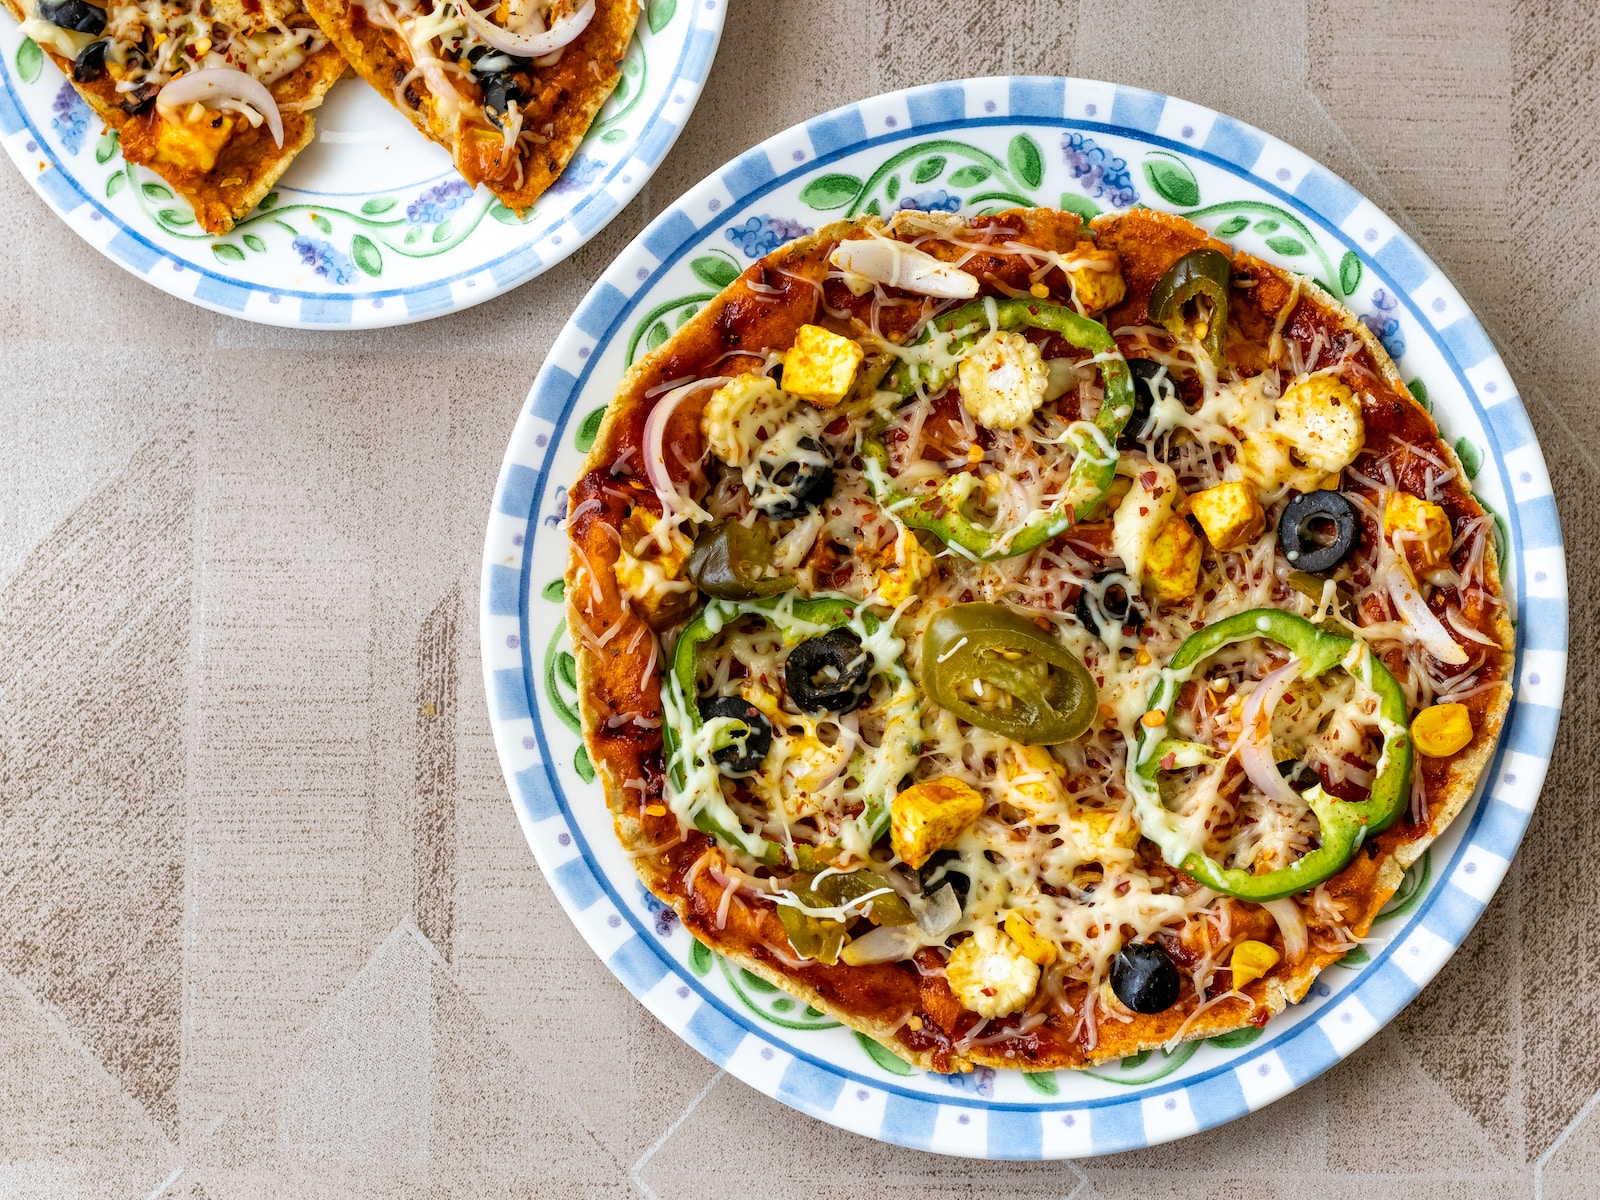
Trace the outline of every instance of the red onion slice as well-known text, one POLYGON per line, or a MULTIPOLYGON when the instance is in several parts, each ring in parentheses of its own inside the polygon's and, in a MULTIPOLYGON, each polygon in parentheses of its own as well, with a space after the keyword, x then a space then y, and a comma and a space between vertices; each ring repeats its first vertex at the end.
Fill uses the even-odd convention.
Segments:
POLYGON ((1246 700, 1241 711, 1242 726, 1239 759, 1252 783, 1267 797, 1297 809, 1305 802, 1293 790, 1279 772, 1271 750, 1271 718, 1273 710, 1293 677, 1299 672, 1301 665, 1297 658, 1264 677, 1246 700))
POLYGON ((271 93, 264 84, 244 72, 230 68, 207 68, 175 78, 162 87, 157 97, 157 106, 174 108, 195 102, 213 107, 216 101, 231 99, 246 103, 258 111, 266 121, 277 146, 282 148, 284 137, 282 119, 277 105, 271 93))
POLYGON ((547 30, 527 34, 515 33, 495 24, 473 8, 469 0, 458 0, 457 8, 468 27, 484 42, 503 53, 522 58, 537 58, 562 48, 577 38, 591 22, 595 12, 595 0, 590 0, 570 15, 555 20, 547 30))
POLYGON ((1286 960, 1292 964, 1303 958, 1309 947, 1309 941, 1306 923, 1298 906, 1292 898, 1286 897, 1277 900, 1266 902, 1260 905, 1273 916, 1284 938, 1286 960))
POLYGON ((684 500, 671 479, 664 456, 663 435, 671 416, 681 402, 696 390, 708 386, 718 386, 729 381, 726 377, 714 377, 685 384, 660 398, 649 412, 643 431, 643 463, 647 478, 662 503, 664 514, 671 515, 683 507, 684 500))

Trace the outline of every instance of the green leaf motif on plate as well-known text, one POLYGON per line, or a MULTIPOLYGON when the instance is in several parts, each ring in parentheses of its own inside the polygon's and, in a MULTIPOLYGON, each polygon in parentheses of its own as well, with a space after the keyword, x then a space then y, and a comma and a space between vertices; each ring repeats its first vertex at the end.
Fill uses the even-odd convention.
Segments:
POLYGON ((1032 137, 1025 133, 1018 133, 1010 142, 1008 148, 1008 162, 1014 175, 1030 189, 1039 187, 1043 178, 1043 157, 1039 147, 1032 137))
POLYGON ((645 340, 647 351, 653 351, 663 344, 669 336, 668 328, 663 321, 658 321, 650 328, 645 340))
POLYGON ((779 989, 770 982, 751 973, 747 970, 740 969, 740 981, 742 986, 754 992, 765 994, 775 994, 779 989))
POLYGON ((934 155, 923 160, 915 166, 911 173, 911 180, 916 184, 926 183, 938 177, 943 171, 947 164, 947 159, 941 155, 934 155))
POLYGON ((383 266, 382 255, 375 243, 365 235, 357 234, 352 238, 351 249, 351 257, 356 266, 370 276, 376 277, 382 274, 383 266))
POLYGON ((688 958, 688 964, 695 975, 703 977, 710 971, 713 959, 713 952, 702 942, 694 940, 690 947, 688 958))
POLYGON ((114 197, 128 184, 129 180, 126 168, 112 174, 107 180, 105 192, 108 199, 114 197))
POLYGON ((1454 449, 1463 466, 1469 481, 1475 479, 1481 468, 1482 462, 1482 453, 1476 445, 1464 436, 1455 441, 1454 449))
POLYGON ((1427 891, 1431 873, 1431 851, 1424 851, 1423 856, 1407 868, 1395 893, 1374 918, 1374 924, 1385 922, 1408 914, 1418 905, 1427 891))
POLYGON ((1431 413, 1432 406, 1426 385, 1422 379, 1418 378, 1408 382, 1407 387, 1413 397, 1424 410, 1431 413))
POLYGON ((1266 245, 1277 254, 1291 257, 1302 256, 1308 252, 1304 243, 1293 237, 1285 235, 1266 239, 1266 245))
POLYGON ((143 195, 151 201, 162 201, 174 199, 174 193, 164 185, 147 181, 141 188, 143 195))
POLYGON ((1101 214, 1101 208, 1088 198, 1076 193, 1062 193, 1059 202, 1059 208, 1063 211, 1075 213, 1086 223, 1101 214))
POLYGON ((881 209, 878 199, 873 199, 866 207, 863 211, 866 215, 881 216, 881 209))
POLYGON ((1169 1052, 1144 1051, 1121 1059, 1115 1064, 1106 1064, 1098 1068, 1087 1068, 1086 1072, 1100 1079, 1126 1086, 1133 1086, 1153 1082, 1174 1073, 1190 1059, 1198 1048, 1199 1042, 1183 1042, 1169 1052))
POLYGON ((784 1029, 798 1031, 813 1031, 837 1027, 840 1023, 807 1005, 799 1014, 793 1012, 795 1005, 793 1000, 774 985, 746 970, 734 967, 726 958, 719 960, 724 976, 735 994, 750 1012, 764 1021, 784 1029))
POLYGON ((580 745, 574 755, 574 769, 584 783, 593 783, 596 777, 596 772, 589 757, 586 747, 580 745))
POLYGON ((414 244, 424 236, 426 231, 424 226, 418 226, 409 230, 406 234, 403 240, 404 244, 409 245, 414 244))
POLYGON ((174 227, 181 227, 193 224, 194 220, 192 213, 177 209, 163 209, 158 214, 158 218, 163 224, 174 227))
POLYGON ((560 603, 564 598, 565 590, 565 579, 557 578, 546 585, 541 591, 542 598, 547 601, 560 603))
POLYGON ((1359 285, 1362 276, 1363 268, 1359 256, 1353 251, 1346 251, 1341 260, 1339 273, 1341 291, 1345 297, 1351 296, 1359 285))
POLYGON ((910 1076, 913 1072, 914 1068, 877 1041, 858 1031, 852 1030, 853 1035, 865 1053, 878 1067, 887 1072, 899 1076, 910 1076))
POLYGON ((1280 222, 1274 219, 1268 218, 1257 222, 1254 227, 1254 231, 1260 234, 1264 235, 1275 233, 1281 226, 1280 222))
POLYGON ((1060 1088, 1056 1071, 1037 1071, 1035 1072, 1023 1072, 1022 1077, 1026 1085, 1042 1095, 1049 1096, 1059 1095, 1060 1088))
POLYGON ((572 732, 582 734, 576 694, 569 701, 564 692, 574 686, 571 681, 575 676, 575 670, 571 669, 564 660, 572 660, 572 654, 560 644, 569 634, 564 620, 555 629, 547 645, 544 660, 544 689, 548 702, 558 717, 572 732))
MULTIPOLYGON (((524 224, 527 218, 520 218, 497 199, 489 205, 488 214, 494 219, 504 224, 513 225, 524 224)), ((407 237, 408 242, 414 240, 409 233, 407 237)), ((420 233, 420 230, 414 230, 413 233, 420 233)))
POLYGON ((885 195, 888 202, 892 203, 897 200, 900 192, 900 179, 898 174, 892 174, 885 183, 885 195))
POLYGON ((108 161, 116 151, 118 144, 119 136, 116 130, 109 130, 96 142, 95 155, 96 162, 102 164, 108 161))
POLYGON ((265 211, 270 209, 276 205, 279 199, 279 193, 275 192, 269 192, 257 205, 257 211, 265 211))
POLYGON ((862 181, 854 176, 841 173, 830 173, 813 180, 804 187, 800 194, 801 201, 811 208, 821 211, 829 211, 846 207, 852 203, 863 189, 862 181))
POLYGON ((692 273, 703 283, 719 291, 731 284, 740 274, 739 266, 732 257, 720 251, 713 251, 691 260, 690 266, 692 273))
POLYGON ((562 682, 570 688, 577 688, 577 677, 575 657, 570 651, 563 650, 558 653, 556 664, 557 673, 562 682))
POLYGON ((650 30, 653 34, 659 34, 669 25, 677 10, 677 0, 650 0, 647 19, 650 30))
MULTIPOLYGON (((331 235, 333 231, 332 223, 327 217, 319 213, 310 213, 309 218, 315 227, 323 233, 331 235)), ((435 240, 439 240, 436 234, 435 240)))
POLYGON ((17 51, 15 58, 18 76, 24 83, 31 83, 38 78, 41 71, 44 57, 42 50, 31 38, 24 38, 17 51))
POLYGON ((1249 1045, 1258 1039, 1264 1031, 1260 1026, 1247 1026, 1205 1039, 1208 1044, 1224 1049, 1234 1049, 1249 1045))
POLYGON ((211 247, 214 255, 219 261, 232 264, 244 261, 245 257, 244 251, 234 244, 228 243, 215 243, 211 247))
POLYGON ((1249 224, 1249 218, 1242 216, 1235 216, 1222 223, 1215 231, 1215 236, 1225 239, 1232 237, 1246 229, 1249 224))
POLYGON ((1142 165, 1144 175, 1150 186, 1161 198, 1178 207, 1194 207, 1200 203, 1200 190, 1196 179, 1188 165, 1175 156, 1165 152, 1158 152, 1146 158, 1142 165))
POLYGON ((395 206, 397 202, 393 197, 379 197, 368 200, 361 205, 360 211, 367 215, 377 215, 386 212, 395 206))
POLYGON ((603 144, 613 144, 624 140, 628 135, 628 131, 624 129, 619 128, 610 130, 603 134, 599 139, 603 144))
POLYGON ((1358 969, 1363 966, 1368 965, 1371 961, 1371 955, 1364 946, 1357 944, 1338 961, 1340 966, 1349 969, 1358 969))
POLYGON ((453 228, 453 221, 447 220, 440 223, 433 232, 431 241, 436 244, 446 241, 451 235, 453 228))
POLYGON ((265 251, 266 245, 263 239, 256 235, 252 234, 244 234, 242 240, 249 249, 258 253, 265 251))
POLYGON ((970 164, 957 169, 949 178, 950 185, 957 188, 969 188, 981 183, 990 177, 991 171, 981 166, 970 164))
POLYGON ((587 414, 577 426, 574 435, 575 448, 581 453, 587 454, 594 444, 606 412, 606 405, 601 405, 587 414))
POLYGON ((699 310, 697 305, 689 305, 680 311, 675 318, 675 324, 680 328, 688 322, 699 310))

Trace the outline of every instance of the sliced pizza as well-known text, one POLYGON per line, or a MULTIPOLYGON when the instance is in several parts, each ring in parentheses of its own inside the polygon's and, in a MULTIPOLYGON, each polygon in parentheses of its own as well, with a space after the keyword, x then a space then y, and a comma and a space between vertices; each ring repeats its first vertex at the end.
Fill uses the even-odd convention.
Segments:
POLYGON ((473 185, 483 184, 519 215, 557 179, 620 76, 621 61, 639 15, 638 0, 505 0, 481 12, 468 0, 307 0, 312 15, 358 73, 427 136, 447 149, 462 176, 473 185))
POLYGON ((261 200, 315 134, 311 114, 346 67, 343 59, 297 0, 137 0, 102 5, 85 0, 3 0, 30 37, 49 54, 104 123, 118 132, 124 158, 156 172, 192 205, 198 225, 210 233, 224 233, 261 200))

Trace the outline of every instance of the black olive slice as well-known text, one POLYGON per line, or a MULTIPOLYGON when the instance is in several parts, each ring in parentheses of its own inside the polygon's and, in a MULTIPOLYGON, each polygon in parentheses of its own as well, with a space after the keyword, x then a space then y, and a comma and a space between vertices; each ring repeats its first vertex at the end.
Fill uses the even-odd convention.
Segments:
POLYGON ((1140 358, 1131 358, 1126 361, 1132 375, 1134 398, 1133 410, 1124 426, 1123 434, 1137 439, 1149 419, 1157 397, 1155 379, 1163 370, 1163 365, 1153 360, 1140 358))
POLYGON ((940 850, 934 852, 917 871, 924 896, 930 896, 948 883, 952 888, 961 907, 965 911, 970 888, 970 880, 966 873, 959 869, 960 861, 955 852, 948 850, 940 850))
POLYGON ((486 116, 496 127, 500 127, 500 119, 513 101, 521 102, 523 98, 521 88, 514 71, 499 71, 486 76, 480 81, 483 91, 483 104, 486 116))
POLYGON ((75 82, 85 83, 95 80, 105 74, 105 55, 108 45, 107 40, 101 39, 88 44, 79 52, 74 61, 73 78, 75 82))
POLYGON ((1106 618, 1123 627, 1141 628, 1146 614, 1142 598, 1127 576, 1120 572, 1108 572, 1094 578, 1096 583, 1104 584, 1103 597, 1098 603, 1087 588, 1080 591, 1075 610, 1080 623, 1087 629, 1098 635, 1106 618))
POLYGON ((1278 524, 1278 541, 1280 549, 1293 568, 1312 574, 1322 574, 1333 570, 1356 549, 1360 538, 1361 523, 1354 504, 1340 493, 1320 490, 1294 496, 1285 507, 1278 524), (1325 529, 1331 523, 1332 537, 1326 536, 1325 529))
POLYGON ((1165 1011, 1178 1001, 1181 981, 1177 967, 1164 949, 1154 942, 1138 942, 1125 945, 1113 960, 1110 978, 1113 991, 1121 1002, 1132 1011, 1143 1014, 1152 1014, 1165 1011))
POLYGON ((862 703, 869 689, 872 659, 865 651, 858 636, 852 630, 840 628, 802 642, 789 652, 785 665, 785 681, 790 696, 801 710, 808 713, 828 711, 842 714, 852 711, 862 703))
POLYGON ((150 83, 142 83, 119 102, 119 107, 128 115, 137 115, 143 113, 153 105, 160 90, 160 86, 150 83))
POLYGON ((741 697, 722 695, 699 705, 702 720, 707 721, 718 718, 732 718, 742 722, 749 728, 747 733, 711 755, 726 774, 747 774, 760 768, 772 745, 773 733, 770 722, 756 706, 741 697))
POLYGON ((60 28, 97 35, 104 31, 106 16, 104 9, 92 5, 83 0, 40 0, 36 7, 35 16, 60 28))
POLYGON ((834 480, 834 467, 830 454, 813 438, 803 437, 797 441, 797 449, 812 452, 803 458, 773 461, 762 459, 759 468, 760 480, 752 498, 752 505, 772 519, 785 519, 799 516, 818 505, 831 494, 834 480))

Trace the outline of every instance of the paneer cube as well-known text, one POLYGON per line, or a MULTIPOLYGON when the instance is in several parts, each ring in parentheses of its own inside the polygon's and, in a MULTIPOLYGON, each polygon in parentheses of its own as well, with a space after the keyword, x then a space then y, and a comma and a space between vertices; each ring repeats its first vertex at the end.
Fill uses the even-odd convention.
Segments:
POLYGON ((922 546, 910 529, 903 529, 892 551, 884 556, 885 561, 877 570, 877 594, 885 605, 897 606, 914 593, 920 583, 933 574, 936 564, 934 557, 922 546))
POLYGON ((912 785, 898 794, 891 803, 890 823, 891 841, 895 853, 912 868, 919 868, 936 851, 955 839, 983 812, 985 804, 983 796, 962 780, 947 776, 912 785))
POLYGON ((1280 954, 1271 945, 1255 940, 1244 940, 1237 944, 1232 951, 1230 962, 1233 990, 1241 990, 1250 983, 1262 977, 1280 961, 1280 954))
POLYGON ((1172 516, 1151 542, 1144 561, 1144 579, 1153 598, 1161 603, 1178 603, 1193 595, 1198 584, 1202 553, 1200 540, 1183 516, 1172 516))
POLYGON ((831 408, 840 403, 850 391, 864 356, 861 346, 851 339, 831 332, 819 326, 807 324, 801 326, 790 349, 786 352, 783 369, 783 386, 785 390, 821 408, 831 408))
POLYGON ((1132 578, 1142 578, 1153 540, 1169 522, 1176 502, 1183 494, 1175 474, 1167 464, 1153 462, 1137 472, 1126 493, 1117 504, 1112 520, 1113 552, 1123 560, 1125 572, 1132 578))
POLYGON ((654 537, 660 518, 645 509, 635 509, 621 524, 619 531, 620 550, 614 570, 618 588, 652 628, 661 629, 671 625, 692 607, 695 591, 693 584, 680 577, 692 546, 685 534, 675 529, 664 537, 654 537))
POLYGON ((958 368, 958 381, 962 405, 979 424, 996 431, 1016 429, 1027 423, 1044 400, 1051 379, 1038 346, 1017 332, 991 331, 978 340, 963 357, 958 368))
POLYGON ((1265 529, 1265 514, 1254 489, 1250 484, 1241 481, 1224 483, 1190 495, 1190 509, 1214 548, 1220 551, 1231 550, 1254 542, 1265 529))
POLYGON ((1136 849, 1141 836, 1140 829, 1134 820, 1114 810, 1091 809, 1083 808, 1071 813, 1069 828, 1071 839, 1085 861, 1104 861, 1105 856, 1136 849))
POLYGON ((1005 932, 1029 960, 1042 968, 1056 961, 1058 954, 1057 944, 1039 935, 1024 914, 1016 909, 1007 913, 1004 923, 1005 932))
POLYGON ((1360 402, 1345 383, 1329 375, 1319 374, 1301 378, 1293 383, 1277 401, 1275 431, 1290 444, 1308 466, 1323 472, 1339 472, 1356 459, 1364 444, 1364 425, 1360 402))
POLYGON ((1417 574, 1425 574, 1448 564, 1453 538, 1448 515, 1441 506, 1405 492, 1391 493, 1385 508, 1384 519, 1385 533, 1417 574))
POLYGON ((1093 242, 1080 241, 1068 259, 1070 266, 1068 274, 1074 298, 1086 313, 1093 314, 1115 306, 1126 296, 1126 285, 1122 274, 1120 256, 1115 250, 1097 248, 1093 242))
POLYGON ((200 174, 209 173, 240 119, 233 114, 207 109, 199 105, 192 105, 181 113, 159 110, 159 118, 155 123, 155 162, 200 174))
POLYGON ((1005 1016, 1024 1008, 1036 992, 1041 970, 1009 935, 992 925, 983 925, 953 949, 946 966, 946 980, 952 992, 965 1008, 991 1019, 1005 1016))
POLYGON ((1000 761, 1001 775, 1009 786, 1008 800, 1035 818, 1044 818, 1052 809, 1065 801, 1066 796, 1059 767, 1046 746, 1012 743, 1006 747, 1000 761))
POLYGON ((706 403, 701 416, 701 428, 712 454, 730 466, 741 468, 748 464, 763 441, 773 433, 794 408, 794 399, 765 374, 743 373, 715 390, 706 403))

